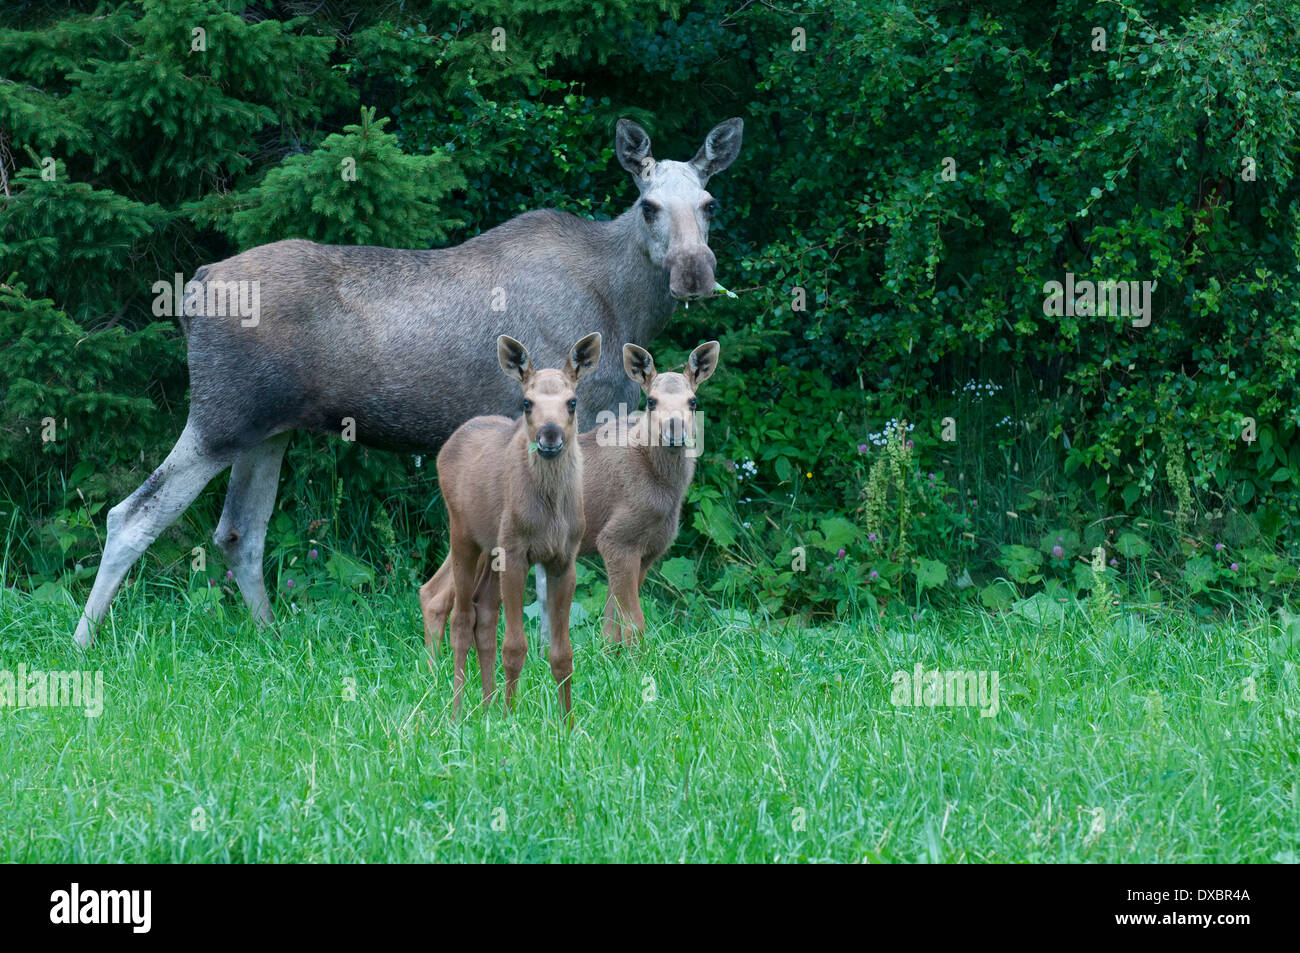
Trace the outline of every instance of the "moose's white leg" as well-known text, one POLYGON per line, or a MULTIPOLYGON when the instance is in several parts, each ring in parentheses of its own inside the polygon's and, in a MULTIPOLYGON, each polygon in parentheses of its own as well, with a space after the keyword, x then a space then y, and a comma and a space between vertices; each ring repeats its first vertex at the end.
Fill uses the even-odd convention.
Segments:
POLYGON ((207 483, 230 463, 228 459, 217 459, 203 453, 193 428, 188 424, 165 460, 135 492, 109 511, 107 521, 107 538, 104 552, 93 587, 74 635, 76 642, 84 648, 92 643, 94 632, 130 567, 165 528, 181 515, 207 483))
POLYGON ((290 435, 286 432, 270 438, 237 458, 233 465, 223 512, 213 538, 223 553, 255 622, 268 625, 274 621, 263 579, 263 563, 266 532, 277 494, 281 463, 290 435))
POLYGON ((549 646, 551 629, 548 611, 547 586, 547 575, 544 566, 537 563, 534 567, 535 583, 540 610, 539 623, 539 637, 541 645, 541 651, 545 652, 549 646))

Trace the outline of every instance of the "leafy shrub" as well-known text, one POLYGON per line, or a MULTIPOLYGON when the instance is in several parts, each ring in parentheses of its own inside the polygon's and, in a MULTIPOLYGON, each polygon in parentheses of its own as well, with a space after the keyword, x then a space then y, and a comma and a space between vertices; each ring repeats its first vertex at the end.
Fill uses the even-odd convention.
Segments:
MULTIPOLYGON (((152 284, 255 243, 296 235, 407 246, 461 240, 524 209, 549 204, 596 217, 620 213, 634 198, 625 173, 611 162, 613 120, 627 114, 648 125, 659 156, 689 156, 719 118, 745 116, 745 150, 715 189, 724 207, 711 238, 720 280, 739 294, 678 310, 654 350, 677 358, 705 338, 721 338, 724 369, 709 386, 707 449, 678 546, 655 579, 669 589, 751 602, 776 615, 911 610, 967 598, 1008 606, 1039 591, 1050 601, 1106 590, 1121 599, 1182 599, 1212 611, 1248 593, 1283 602, 1293 590, 1300 549, 1300 333, 1284 304, 1297 298, 1294 133, 1300 108, 1300 3, 1058 0, 1047 7, 811 1, 794 6, 606 3, 596 30, 575 5, 503 0, 465 13, 430 1, 346 12, 327 6, 300 17, 199 0, 106 3, 93 15, 33 2, 1 11, 0 153, 7 189, 0 199, 1 348, 0 493, 16 540, 9 573, 24 585, 84 578, 104 506, 133 488, 168 449, 185 413, 183 342, 150 311, 152 284), (1049 314, 1045 286, 1065 278, 1154 281, 1149 324, 1122 314, 1049 314), (883 465, 877 436, 894 420, 911 421, 909 452, 883 465), (69 423, 59 442, 30 439, 45 416, 69 423), (188 25, 205 24, 207 51, 194 52, 188 25), (338 166, 355 157, 363 175, 347 184, 338 166)), ((303 438, 290 448, 281 500, 283 558, 345 486, 325 549, 368 564, 436 559, 441 529, 428 469, 303 438)), ((195 524, 214 521, 216 500, 203 500, 195 524)))

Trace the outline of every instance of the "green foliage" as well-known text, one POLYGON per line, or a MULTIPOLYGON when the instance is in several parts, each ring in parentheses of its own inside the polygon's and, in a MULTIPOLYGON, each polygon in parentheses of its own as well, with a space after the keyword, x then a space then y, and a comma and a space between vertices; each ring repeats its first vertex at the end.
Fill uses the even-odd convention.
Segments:
MULTIPOLYGON (((130 428, 136 415, 150 411, 152 403, 145 397, 97 389, 96 382, 102 374, 129 361, 136 347, 160 337, 165 325, 129 336, 116 327, 88 335, 49 300, 27 298, 23 285, 0 284, 0 341, 4 341, 0 363, 7 422, 34 426, 38 418, 55 417, 64 431, 73 428, 84 436, 130 428)), ((41 440, 15 428, 0 433, 0 459, 11 460, 41 440)), ((147 372, 137 374, 138 382, 147 382, 147 372)))
POLYGON ((27 283, 35 294, 55 296, 63 310, 80 319, 103 320, 107 304, 127 298, 145 283, 132 271, 135 258, 155 252, 156 233, 170 223, 173 216, 157 205, 140 203, 114 191, 71 180, 65 163, 54 159, 47 167, 51 180, 36 165, 19 170, 12 182, 15 194, 4 201, 4 215, 0 223, 0 260, 27 283))
POLYGON ((71 88, 60 107, 79 124, 96 126, 96 139, 118 145, 112 150, 86 152, 94 158, 94 168, 136 185, 150 183, 167 195, 194 195, 250 168, 254 161, 248 146, 263 129, 281 123, 283 133, 295 134, 320 118, 325 102, 350 94, 342 79, 330 71, 327 58, 333 45, 328 38, 294 35, 309 22, 305 19, 248 21, 213 0, 142 0, 139 18, 133 20, 113 58, 96 58, 66 75, 71 88))
POLYGON ((342 135, 329 135, 312 154, 289 157, 255 187, 235 197, 221 196, 194 214, 201 224, 215 224, 242 250, 286 238, 304 238, 330 244, 359 244, 422 249, 442 241, 457 218, 442 211, 447 194, 464 186, 465 180, 445 154, 415 156, 403 154, 394 135, 382 131, 388 119, 374 120, 374 108, 362 111, 361 124, 346 126, 342 135))
MULTIPOLYGON (((436 0, 373 8, 316 7, 306 16, 212 0, 108 2, 91 14, 33 2, 0 13, 0 164, 0 260, 7 353, 0 495, 15 503, 18 578, 72 581, 97 547, 87 510, 132 487, 164 454, 185 413, 184 345, 152 316, 152 284, 259 243, 292 237, 413 247, 461 241, 526 209, 547 206, 608 218, 634 201, 634 189, 612 159, 613 121, 631 115, 650 129, 657 157, 689 157, 720 118, 745 117, 745 145, 738 163, 711 186, 724 206, 711 236, 721 282, 737 294, 678 310, 654 348, 664 367, 703 339, 721 339, 724 365, 705 393, 705 449, 677 548, 653 581, 687 603, 738 594, 773 615, 905 611, 969 600, 1004 609, 1040 590, 1056 598, 1189 599, 1208 612, 1252 592, 1279 603, 1293 593, 1300 548, 1300 331, 1289 313, 1300 292, 1295 246, 1300 222, 1293 143, 1300 109, 1300 3, 1162 1, 1154 5, 1058 0, 1046 7, 848 2, 603 4, 595 21, 576 3, 506 0, 467 11, 436 0), (1046 283, 1077 279, 1155 281, 1149 325, 1122 314, 1048 314, 1046 283), (73 436, 54 448, 27 439, 36 415, 67 419, 73 436), (891 463, 881 436, 894 420, 911 420, 913 448, 891 463)), ((332 447, 312 438, 290 446, 277 560, 299 554, 316 519, 330 519, 322 551, 414 572, 438 555, 440 516, 429 473, 395 458, 332 447), (347 490, 336 507, 319 491, 324 469, 347 490)))

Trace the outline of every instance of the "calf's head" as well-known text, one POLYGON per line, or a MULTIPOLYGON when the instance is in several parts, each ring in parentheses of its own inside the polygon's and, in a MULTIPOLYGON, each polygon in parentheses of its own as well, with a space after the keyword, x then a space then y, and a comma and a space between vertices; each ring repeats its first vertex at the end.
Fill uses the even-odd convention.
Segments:
POLYGON ((600 359, 602 336, 598 331, 581 338, 570 350, 564 369, 535 369, 524 345, 507 335, 501 335, 497 340, 499 362, 504 372, 519 382, 523 393, 522 407, 525 429, 530 446, 544 459, 555 459, 572 443, 576 432, 576 383, 595 368, 600 359))
POLYGON ((730 166, 740 151, 744 121, 735 117, 720 124, 709 133, 697 154, 687 162, 668 160, 656 161, 651 154, 651 140, 645 129, 628 119, 619 120, 616 130, 616 154, 621 165, 631 173, 642 194, 636 206, 641 240, 652 263, 669 271, 669 290, 676 299, 690 300, 712 296, 715 283, 716 260, 708 245, 709 224, 719 209, 719 202, 705 189, 710 177, 730 166))
POLYGON ((625 344, 623 351, 624 368, 629 378, 638 383, 646 395, 646 425, 649 445, 678 449, 696 446, 698 436, 697 419, 698 401, 696 394, 698 386, 710 377, 717 368, 720 347, 717 341, 711 341, 697 347, 690 355, 683 373, 656 373, 653 358, 648 351, 634 344, 625 344))

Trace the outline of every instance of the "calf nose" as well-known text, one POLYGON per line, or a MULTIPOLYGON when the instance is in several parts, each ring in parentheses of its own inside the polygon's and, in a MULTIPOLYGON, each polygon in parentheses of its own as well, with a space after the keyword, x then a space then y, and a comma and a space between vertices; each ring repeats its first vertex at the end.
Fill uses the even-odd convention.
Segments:
POLYGON ((668 446, 684 446, 686 436, 686 422, 682 418, 674 417, 664 421, 662 425, 663 443, 668 446))
POLYGON ((539 452, 546 456, 556 456, 564 446, 565 436, 563 429, 554 423, 547 423, 537 430, 536 441, 539 452))

